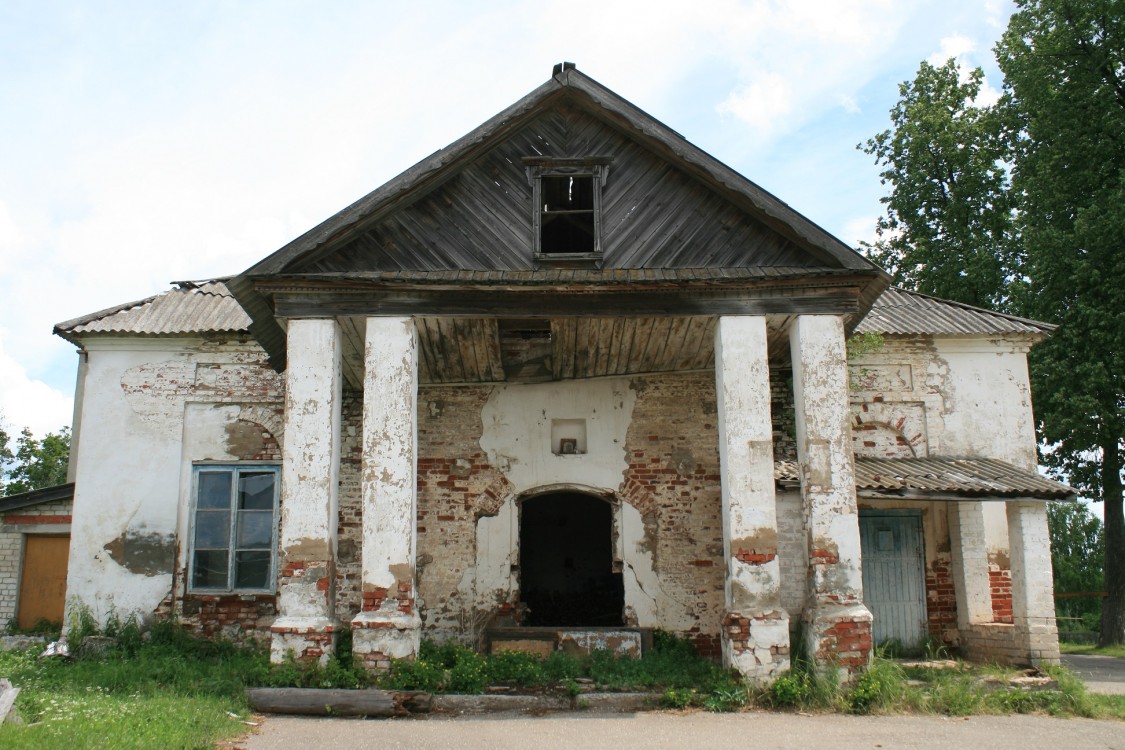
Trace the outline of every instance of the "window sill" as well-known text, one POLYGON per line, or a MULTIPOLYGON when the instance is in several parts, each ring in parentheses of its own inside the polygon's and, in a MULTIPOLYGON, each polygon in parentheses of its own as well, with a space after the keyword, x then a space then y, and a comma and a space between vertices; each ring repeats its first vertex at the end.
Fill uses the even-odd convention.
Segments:
POLYGON ((600 268, 603 256, 599 253, 534 253, 534 259, 541 267, 562 268, 588 268, 595 269, 600 268))

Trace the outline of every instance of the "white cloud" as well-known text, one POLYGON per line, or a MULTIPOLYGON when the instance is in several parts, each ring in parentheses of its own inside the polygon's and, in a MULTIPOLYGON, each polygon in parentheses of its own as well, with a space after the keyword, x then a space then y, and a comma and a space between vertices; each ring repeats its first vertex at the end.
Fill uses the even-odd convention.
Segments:
POLYGON ((782 76, 774 73, 763 73, 752 83, 741 86, 730 94, 716 109, 721 113, 734 115, 762 133, 770 133, 776 126, 778 122, 791 114, 793 106, 790 82, 782 76))
POLYGON ((954 34, 941 39, 939 50, 930 55, 926 60, 932 65, 936 67, 943 65, 951 58, 955 58, 961 61, 976 50, 976 44, 972 39, 960 34, 954 34))
POLYGON ((841 94, 838 99, 840 105, 848 114, 858 114, 862 111, 855 96, 850 94, 841 94))
POLYGON ((4 335, 0 331, 0 392, 3 396, 0 414, 7 426, 17 433, 25 427, 30 428, 35 435, 40 437, 48 432, 55 432, 71 423, 73 404, 72 397, 59 391, 40 381, 30 378, 22 366, 4 350, 4 335))
MULTIPOLYGON (((893 55, 905 55, 911 68, 940 33, 955 41, 949 29, 924 28, 930 36, 902 40, 918 8, 891 0, 716 0, 687 7, 674 0, 574 0, 566 6, 515 2, 410 4, 275 4, 251 1, 207 6, 160 4, 75 11, 66 19, 28 4, 23 25, 0 26, 0 43, 13 60, 0 71, 0 100, 20 102, 20 117, 7 120, 0 148, 0 321, 5 331, 0 359, 0 409, 14 423, 22 413, 46 412, 53 430, 74 375, 74 349, 49 333, 54 322, 162 291, 170 280, 239 272, 433 151, 463 134, 547 79, 551 64, 566 60, 677 128, 694 117, 727 140, 726 149, 778 155, 783 137, 829 113, 857 128, 859 119, 837 116, 886 110, 860 91, 887 70, 893 55)), ((804 184, 855 169, 819 162, 810 166, 804 184)), ((778 173, 794 174, 801 154, 776 161, 778 173)), ((851 134, 840 161, 855 157, 851 134)), ((964 0, 958 5, 980 14, 975 2, 964 0)), ((771 174, 747 176, 776 183, 771 174)), ((800 194, 781 197, 798 205, 800 194)))
POLYGON ((878 217, 872 216, 859 216, 846 221, 838 236, 843 241, 854 248, 858 248, 862 242, 873 243, 877 240, 876 231, 878 217))

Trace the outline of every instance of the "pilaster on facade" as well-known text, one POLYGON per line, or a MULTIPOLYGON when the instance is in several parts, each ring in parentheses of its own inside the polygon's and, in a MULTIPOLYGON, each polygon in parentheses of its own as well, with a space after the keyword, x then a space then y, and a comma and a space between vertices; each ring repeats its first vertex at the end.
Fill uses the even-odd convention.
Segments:
POLYGON ((1053 579, 1046 507, 1043 502, 1008 502, 1006 506, 1009 532, 1012 585, 1013 622, 1015 629, 1015 647, 1025 654, 1032 667, 1060 664, 1059 646, 1053 596, 1053 579))
POLYGON ((766 321, 765 317, 735 316, 720 318, 716 327, 715 350, 724 551, 726 566, 722 644, 724 665, 737 669, 745 678, 758 683, 768 682, 790 667, 789 616, 781 604, 781 578, 778 544, 766 321))
POLYGON ((362 568, 362 609, 353 620, 353 652, 370 669, 387 669, 390 659, 416 656, 419 647, 421 623, 417 609, 415 562, 417 539, 417 411, 418 361, 416 328, 412 318, 390 317, 367 318, 365 342, 362 483, 363 523, 362 568))
POLYGON ((298 319, 289 321, 287 333, 288 359, 281 498, 278 617, 271 627, 271 661, 280 662, 291 654, 299 659, 327 662, 335 648, 335 589, 342 388, 341 361, 341 331, 333 319, 298 319))
POLYGON ((834 665, 848 672, 865 667, 870 660, 872 615, 863 603, 860 538, 851 442, 847 359, 842 319, 836 315, 799 315, 789 330, 793 372, 796 432, 801 492, 808 536, 809 565, 804 613, 804 636, 809 654, 821 665, 834 665))

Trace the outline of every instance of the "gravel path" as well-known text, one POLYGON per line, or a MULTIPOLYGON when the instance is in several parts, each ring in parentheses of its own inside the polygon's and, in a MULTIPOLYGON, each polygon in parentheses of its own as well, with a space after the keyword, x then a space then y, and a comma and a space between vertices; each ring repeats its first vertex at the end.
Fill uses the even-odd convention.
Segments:
POLYGON ((1026 716, 954 718, 909 716, 861 717, 832 715, 814 716, 759 712, 724 714, 659 712, 631 714, 572 713, 533 718, 495 715, 484 718, 447 718, 434 716, 424 720, 360 720, 269 717, 258 733, 236 745, 247 750, 265 750, 314 747, 412 749, 499 750, 506 748, 530 748, 548 750, 699 748, 705 747, 769 749, 838 747, 850 750, 944 748, 949 750, 1062 749, 1104 748, 1125 750, 1125 723, 1026 716))

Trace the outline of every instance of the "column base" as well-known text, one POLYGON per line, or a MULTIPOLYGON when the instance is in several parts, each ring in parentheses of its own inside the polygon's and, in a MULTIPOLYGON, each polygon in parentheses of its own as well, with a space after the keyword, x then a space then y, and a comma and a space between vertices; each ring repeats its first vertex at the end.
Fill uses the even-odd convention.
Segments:
POLYGON ((803 618, 805 631, 804 638, 806 649, 820 669, 835 667, 845 672, 844 678, 865 669, 870 663, 872 651, 872 614, 863 604, 841 605, 821 604, 814 608, 807 606, 803 618))
POLYGON ((723 665, 738 671, 746 681, 760 685, 768 684, 790 667, 789 615, 784 609, 758 614, 731 612, 724 617, 722 635, 723 665))
POLYGON ((335 652, 335 645, 338 627, 335 621, 327 618, 307 617, 280 617, 270 626, 271 638, 270 659, 271 663, 281 663, 291 658, 300 661, 316 661, 320 666, 324 666, 335 652))
POLYGON ((368 611, 359 613, 352 621, 353 655, 369 671, 384 671, 390 668, 391 659, 404 659, 416 657, 420 648, 421 634, 421 620, 416 613, 393 612, 389 613, 368 611))

